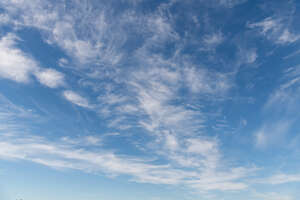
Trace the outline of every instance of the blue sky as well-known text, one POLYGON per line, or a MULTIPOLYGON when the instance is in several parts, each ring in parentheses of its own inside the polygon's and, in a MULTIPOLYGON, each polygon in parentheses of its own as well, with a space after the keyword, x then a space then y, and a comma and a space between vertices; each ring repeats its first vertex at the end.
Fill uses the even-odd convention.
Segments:
POLYGON ((299 197, 300 177, 300 128, 299 124, 300 116, 300 27, 299 14, 300 2, 293 0, 280 1, 238 0, 171 0, 167 1, 133 0, 51 0, 0 0, 0 199, 11 200, 20 199, 29 200, 142 200, 295 200, 299 197))

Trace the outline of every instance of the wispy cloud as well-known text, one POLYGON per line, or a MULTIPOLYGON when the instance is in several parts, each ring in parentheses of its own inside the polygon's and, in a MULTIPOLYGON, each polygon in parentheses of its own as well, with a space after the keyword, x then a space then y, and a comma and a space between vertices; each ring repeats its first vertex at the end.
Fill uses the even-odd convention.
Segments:
POLYGON ((258 56, 255 49, 252 49, 248 50, 242 53, 245 53, 244 58, 245 56, 245 62, 249 64, 254 63, 256 60, 258 56))
POLYGON ((289 28, 288 24, 286 23, 286 19, 278 17, 277 18, 273 17, 268 17, 263 20, 259 22, 253 23, 248 24, 248 27, 257 29, 258 31, 268 39, 273 41, 278 44, 287 44, 295 42, 299 39, 300 39, 300 35, 295 33, 292 33, 289 28))
POLYGON ((277 173, 279 174, 272 175, 272 176, 262 180, 259 182, 266 184, 271 184, 273 185, 282 184, 294 182, 300 182, 300 174, 293 174, 277 173))
POLYGON ((231 8, 240 4, 242 4, 248 1, 246 0, 218 0, 221 5, 231 8))
POLYGON ((185 75, 184 79, 185 78, 187 85, 188 88, 193 92, 206 95, 224 95, 231 88, 232 84, 228 75, 216 72, 211 72, 205 69, 187 68, 184 70, 185 75))
POLYGON ((29 130, 30 128, 31 127, 26 127, 26 120, 29 119, 36 121, 43 118, 42 117, 36 114, 33 110, 24 108, 25 107, 16 105, 10 100, 6 97, 4 95, 0 94, 0 135, 4 134, 15 133, 21 131, 29 130))
POLYGON ((70 90, 67 90, 63 92, 63 95, 65 99, 76 105, 87 108, 90 108, 91 106, 86 98, 83 97, 75 92, 70 90))
MULTIPOLYGON (((216 135, 215 132, 223 133, 244 111, 234 109, 241 104, 225 101, 239 96, 244 86, 237 84, 244 76, 251 77, 251 72, 238 71, 241 64, 255 64, 260 56, 260 49, 253 47, 242 49, 238 43, 228 49, 224 47, 233 41, 229 38, 244 38, 244 33, 231 33, 223 28, 228 26, 224 23, 220 24, 208 23, 208 18, 214 18, 208 13, 204 12, 203 22, 195 15, 201 12, 196 7, 183 13, 175 13, 178 7, 187 8, 190 2, 170 1, 156 4, 142 12, 128 8, 114 10, 113 6, 107 1, 94 8, 91 2, 74 1, 71 6, 62 2, 34 1, 15 1, 3 0, 0 4, 6 14, 0 14, 0 23, 11 24, 13 31, 29 27, 41 32, 42 41, 64 53, 56 63, 72 73, 62 73, 52 68, 44 68, 32 57, 18 48, 18 37, 13 34, 4 35, 0 41, 0 77, 21 83, 25 83, 36 80, 41 84, 50 88, 64 88, 60 92, 61 96, 70 103, 94 113, 93 119, 103 122, 103 128, 110 132, 117 130, 122 137, 127 137, 126 146, 142 143, 133 151, 133 155, 113 153, 122 152, 122 148, 109 150, 105 143, 105 139, 97 134, 89 134, 80 137, 67 135, 50 141, 47 137, 38 137, 31 135, 0 135, 0 158, 5 159, 25 160, 56 168, 66 168, 111 175, 129 175, 133 181, 158 184, 181 185, 202 192, 213 190, 226 191, 244 190, 250 186, 249 178, 257 169, 253 167, 247 167, 245 163, 237 164, 233 161, 235 153, 224 151, 227 147, 230 136, 216 135), (192 20, 197 22, 197 27, 185 28, 181 20, 192 20), (141 158, 134 155, 141 152, 146 156, 141 158), (71 87, 65 80, 73 80, 71 87), (225 111, 232 116, 227 118, 225 111), (221 116, 223 120, 215 120, 221 116)), ((296 110, 299 100, 299 69, 293 66, 284 73, 284 81, 270 96, 264 106, 264 114, 283 114, 279 116, 289 116, 296 110)), ((270 17, 257 22, 250 23, 246 26, 278 44, 290 44, 298 41, 299 35, 280 17, 270 17)), ((264 120, 252 135, 255 145, 262 149, 281 142, 294 123, 290 118, 279 117, 274 120, 264 120)), ((231 8, 246 2, 246 0, 213 0, 211 4, 220 8, 231 8)), ((0 107, 0 120, 12 113, 6 112, 14 108, 0 107)), ((295 179, 283 176, 270 179, 269 184, 280 182, 284 178, 295 182, 295 179)), ((239 122, 241 127, 247 125, 252 126, 251 121, 244 119, 239 122)), ((12 128, 17 120, 13 120, 5 130, 12 128)), ((210 4, 204 1, 196 1, 199 3, 210 4)), ((139 6, 136 1, 133 6, 139 6)))
POLYGON ((279 43, 283 44, 287 43, 291 43, 295 42, 300 39, 300 35, 298 34, 291 33, 288 29, 285 29, 282 34, 279 38, 278 41, 279 39, 279 43))
POLYGON ((255 133, 256 145, 260 147, 266 147, 273 144, 273 145, 282 142, 291 127, 292 123, 291 121, 276 121, 276 123, 267 123, 259 130, 255 133))
POLYGON ((109 151, 104 151, 100 149, 97 151, 93 151, 77 147, 78 144, 72 143, 65 140, 56 143, 45 140, 45 138, 32 136, 8 135, 1 135, 1 145, 0 156, 2 159, 19 160, 26 160, 55 168, 66 168, 80 170, 93 173, 104 173, 110 176, 124 174, 132 176, 134 181, 159 184, 186 184, 202 190, 213 190, 217 189, 222 190, 236 190, 243 189, 247 186, 244 183, 232 182, 245 176, 249 171, 246 169, 238 168, 231 171, 230 175, 224 173, 214 174, 204 174, 194 171, 187 171, 174 168, 169 165, 160 165, 148 163, 149 161, 126 156, 118 155, 109 151))
POLYGON ((87 146, 85 147, 92 146, 97 146, 102 144, 102 138, 98 136, 90 135, 88 136, 80 137, 74 138, 76 137, 68 137, 66 136, 61 138, 61 142, 62 141, 67 144, 82 146, 87 146))
POLYGON ((28 55, 18 48, 17 47, 17 42, 19 39, 16 35, 12 34, 8 34, 2 37, 0 41, 0 77, 12 80, 21 83, 28 83, 33 75, 36 76, 37 80, 42 84, 48 87, 53 88, 64 85, 64 75, 61 73, 53 69, 42 69, 36 61, 29 55, 28 55))
POLYGON ((299 91, 300 77, 300 66, 292 66, 294 67, 290 67, 283 72, 281 81, 279 86, 273 91, 265 105, 264 110, 266 111, 271 110, 276 111, 283 114, 288 114, 295 113, 293 108, 297 107, 299 98, 300 98, 299 93, 296 91, 299 91))
POLYGON ((216 33, 212 33, 208 35, 205 35, 203 41, 207 48, 209 50, 216 47, 217 46, 223 42, 224 38, 223 34, 220 32, 214 32, 216 33))
POLYGON ((296 125, 295 122, 299 117, 299 113, 294 110, 298 108, 300 96, 299 95, 299 86, 300 82, 299 75, 299 66, 296 66, 285 69, 281 74, 280 84, 275 88, 269 96, 263 108, 263 112, 266 117, 272 119, 270 120, 266 119, 261 127, 256 131, 255 136, 256 144, 261 147, 266 147, 272 144, 281 144, 290 142, 288 138, 289 138, 290 130, 296 125))
POLYGON ((9 21, 16 28, 21 28, 22 26, 33 27, 38 29, 42 32, 45 39, 49 44, 56 44, 75 60, 85 64, 93 62, 97 62, 101 64, 109 64, 109 65, 117 63, 121 59, 121 54, 116 51, 114 45, 118 45, 123 42, 117 38, 110 39, 106 37, 109 32, 113 36, 118 35, 118 33, 112 34, 111 30, 112 26, 108 27, 103 9, 96 12, 91 12, 80 5, 80 3, 73 2, 75 10, 70 10, 62 3, 51 4, 51 6, 45 2, 36 1, 35 3, 8 1, 1 2, 2 7, 5 7, 9 16, 15 16, 9 21), (85 19, 94 25, 89 26, 85 26, 81 23, 82 17, 86 17, 89 15, 93 19, 85 19), (82 35, 77 33, 78 28, 85 30, 82 35), (64 10, 62 16, 62 10, 64 10))
POLYGON ((295 199, 291 196, 282 194, 276 192, 272 192, 270 193, 257 193, 253 196, 256 198, 258 198, 264 200, 293 200, 295 199))

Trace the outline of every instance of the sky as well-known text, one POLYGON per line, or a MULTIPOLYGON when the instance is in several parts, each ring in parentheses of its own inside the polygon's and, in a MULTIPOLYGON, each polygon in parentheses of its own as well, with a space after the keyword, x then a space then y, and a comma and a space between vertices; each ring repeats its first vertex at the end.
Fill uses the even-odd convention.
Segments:
POLYGON ((0 199, 7 200, 220 200, 298 200, 300 193, 300 19, 300 1, 296 0, 160 0, 0 0, 0 199))

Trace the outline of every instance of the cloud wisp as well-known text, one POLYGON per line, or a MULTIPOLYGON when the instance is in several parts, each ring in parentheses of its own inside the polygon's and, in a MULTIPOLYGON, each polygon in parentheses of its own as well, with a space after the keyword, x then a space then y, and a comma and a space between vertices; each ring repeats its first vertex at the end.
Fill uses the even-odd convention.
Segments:
MULTIPOLYGON (((90 150, 77 146, 80 143, 73 143, 69 142, 64 139, 57 142, 50 142, 41 137, 31 136, 22 137, 19 135, 1 135, 1 145, 0 156, 2 159, 17 160, 25 160, 48 166, 53 168, 60 169, 66 168, 71 169, 82 170, 91 173, 103 173, 109 176, 124 175, 128 175, 132 176, 132 180, 139 182, 159 184, 182 184, 205 191, 210 190, 236 190, 245 189, 247 185, 238 181, 245 176, 252 170, 240 168, 231 169, 230 173, 222 172, 215 174, 211 172, 200 172, 177 168, 168 164, 151 164, 149 161, 132 157, 122 155, 118 155, 110 151, 100 149, 94 150, 90 150)), ((209 147, 200 149, 200 153, 208 153, 209 147)), ((199 149, 195 151, 193 148, 189 150, 195 153, 199 153, 199 149)), ((87 140, 90 142, 89 138, 83 138, 83 142, 87 140)))
POLYGON ((73 91, 69 90, 67 90, 63 92, 63 96, 65 99, 78 106, 86 108, 90 108, 91 106, 86 98, 73 91))
MULTIPOLYGON (((4 84, 24 86, 29 95, 23 99, 24 106, 16 106, 3 95, 0 96, 0 155, 0 159, 29 161, 58 169, 71 169, 97 174, 104 174, 109 177, 124 176, 135 182, 180 186, 203 194, 245 192, 255 184, 278 185, 286 183, 299 182, 299 174, 278 174, 264 180, 252 179, 261 168, 262 162, 252 158, 253 154, 289 145, 299 115, 296 111, 299 106, 300 69, 296 64, 284 70, 276 63, 281 59, 273 57, 280 48, 296 47, 300 37, 292 23, 293 11, 288 15, 260 13, 252 17, 245 15, 236 17, 237 13, 243 13, 245 7, 258 6, 247 0, 179 1, 174 0, 151 3, 144 1, 121 1, 117 4, 110 1, 18 1, 2 0, 0 4, 0 25, 4 27, 0 40, 0 77, 4 84), (33 130, 35 121, 33 115, 43 109, 56 120, 46 116, 37 136, 33 130), (23 48, 26 40, 31 36, 40 39, 41 43, 23 48), (272 52, 266 52, 265 43, 261 36, 272 42, 272 52), (45 91, 51 98, 47 99, 34 96, 45 91), (65 112, 62 118, 55 109, 65 112), (278 82, 269 79, 279 76, 278 82), (42 66, 49 62, 56 66, 42 66), (266 63, 274 65, 271 71, 266 63), (55 120, 60 129, 53 126, 55 120), (26 131, 22 132, 23 126, 27 126, 26 131), (117 141, 109 141, 109 136, 117 141), (35 83, 38 87, 30 88, 35 83), (22 122, 23 117, 29 120, 22 122), (65 108, 67 102, 70 106, 65 108)), ((258 197, 264 199, 276 198, 272 192, 269 196, 262 194, 258 197)), ((9 96, 12 92, 5 88, 0 91, 9 96)), ((293 61, 297 52, 284 61, 293 61)), ((271 158, 266 158, 266 162, 272 162, 271 158)), ((16 103, 20 96, 15 94, 16 103)))
POLYGON ((55 88, 64 85, 64 75, 61 73, 53 69, 42 69, 36 61, 32 57, 28 55, 18 48, 16 46, 19 39, 16 35, 12 34, 8 34, 2 37, 0 41, 0 77, 8 79, 15 81, 19 83, 28 83, 31 79, 32 76, 35 76, 40 83, 46 86, 51 88, 55 88))
POLYGON ((275 43, 283 45, 293 43, 299 40, 300 39, 300 35, 298 34, 292 33, 286 23, 286 19, 278 17, 276 18, 272 17, 268 17, 263 20, 259 22, 253 23, 248 24, 248 28, 256 29, 260 32, 259 33, 266 37, 268 39, 275 42, 275 43))

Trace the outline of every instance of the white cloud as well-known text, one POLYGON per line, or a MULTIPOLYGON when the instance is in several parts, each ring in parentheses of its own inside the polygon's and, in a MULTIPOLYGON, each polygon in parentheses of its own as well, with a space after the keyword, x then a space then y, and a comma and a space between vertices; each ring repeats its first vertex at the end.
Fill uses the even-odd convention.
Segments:
POLYGON ((215 182, 211 183, 202 181, 195 181, 192 186, 193 188, 197 189, 206 190, 204 191, 213 190, 219 190, 223 191, 234 190, 243 190, 247 188, 247 185, 243 183, 226 182, 215 182))
POLYGON ((300 182, 300 174, 290 174, 278 173, 280 174, 276 174, 270 177, 263 179, 259 181, 260 183, 271 184, 273 185, 282 184, 294 182, 300 182))
POLYGON ((226 92, 230 89, 231 85, 230 81, 226 75, 216 72, 210 72, 204 69, 199 69, 193 68, 189 67, 191 68, 185 68, 184 73, 184 77, 186 81, 187 85, 187 86, 191 91, 199 94, 220 96, 226 94, 226 92))
MULTIPOLYGON (((134 73, 134 78, 130 83, 137 95, 139 112, 146 114, 147 118, 143 118, 138 122, 155 137, 155 142, 151 143, 152 149, 173 163, 182 167, 186 167, 192 169, 191 173, 199 173, 199 177, 192 181, 187 181, 188 185, 199 190, 238 190, 247 188, 247 184, 233 181, 239 177, 246 176, 246 173, 236 174, 241 172, 234 171, 234 176, 228 177, 226 181, 221 178, 225 174, 219 175, 218 167, 221 163, 221 158, 218 145, 216 141, 212 139, 203 139, 194 137, 195 132, 203 121, 199 111, 196 112, 181 106, 168 103, 177 97, 178 88, 180 88, 182 83, 179 79, 187 76, 176 70, 172 70, 152 68, 148 73, 147 69, 134 73), (180 135, 180 139, 176 138, 180 135), (210 180, 211 184, 207 184, 210 180)), ((205 89, 196 91, 203 94, 219 95, 220 91, 218 80, 214 82, 215 80, 205 77, 202 83, 208 85, 205 89), (217 88, 214 84, 218 84, 217 88)), ((188 83, 194 84, 195 80, 188 83)), ((214 75, 206 72, 213 77, 214 75)))
POLYGON ((17 82, 24 83, 29 82, 31 73, 38 69, 38 64, 26 54, 16 47, 16 40, 18 39, 15 35, 11 34, 9 34, 1 38, 0 43, 0 77, 12 80, 17 82))
POLYGON ((69 64, 69 61, 65 58, 61 58, 58 60, 58 64, 60 67, 64 67, 69 64))
POLYGON ((257 193, 254 195, 256 199, 263 200, 294 200, 294 198, 292 196, 286 195, 280 193, 274 192, 270 192, 272 193, 257 193))
POLYGON ((217 145, 216 141, 211 141, 203 139, 198 139, 192 138, 194 139, 188 139, 187 142, 187 149, 186 151, 190 153, 203 154, 201 155, 208 156, 206 155, 210 156, 216 153, 218 153, 217 145))
MULTIPOLYGON (((114 65, 121 59, 122 55, 118 52, 116 47, 119 47, 123 42, 122 34, 120 34, 121 30, 113 30, 114 24, 108 26, 106 22, 106 16, 104 13, 105 9, 99 9, 95 12, 88 9, 86 10, 82 8, 81 2, 74 2, 72 8, 69 12, 65 10, 64 2, 57 2, 53 4, 49 2, 45 2, 36 0, 34 2, 18 1, 9 1, 5 0, 0 3, 1 7, 5 8, 7 15, 4 15, 10 17, 9 21, 14 21, 10 24, 14 27, 12 28, 33 27, 40 30, 46 42, 57 45, 63 49, 73 59, 82 64, 95 63, 95 62, 108 65, 114 65), (90 22, 90 27, 77 22, 88 16, 93 17, 85 20, 90 22), (66 12, 58 12, 62 10, 66 12), (83 31, 78 32, 79 29, 83 31)), ((125 16, 123 21, 126 21, 125 16)))
POLYGON ((268 39, 273 41, 278 44, 287 44, 295 42, 300 39, 300 35, 298 34, 291 33, 288 26, 288 23, 286 23, 285 19, 281 18, 268 17, 261 21, 262 22, 252 23, 248 24, 248 27, 258 29, 258 31, 268 39))
POLYGON ((223 34, 221 32, 217 32, 215 33, 214 33, 207 35, 204 36, 204 40, 203 40, 205 44, 209 47, 214 47, 220 44, 224 39, 223 34))
MULTIPOLYGON (((248 184, 239 179, 248 176, 246 172, 223 165, 218 144, 213 138, 198 138, 194 135, 202 133, 205 116, 200 107, 192 109, 182 102, 182 94, 178 91, 183 88, 202 97, 208 95, 215 98, 224 95, 231 87, 231 81, 227 75, 213 71, 184 62, 179 48, 172 58, 165 58, 159 54, 153 54, 153 50, 165 42, 173 42, 179 38, 172 26, 172 16, 163 14, 164 9, 160 6, 159 11, 152 16, 148 16, 141 21, 146 23, 146 30, 144 45, 135 53, 138 63, 136 67, 139 71, 129 70, 125 77, 119 77, 113 80, 126 88, 124 93, 120 94, 116 91, 112 93, 106 93, 99 98, 103 112, 110 113, 117 111, 117 116, 107 123, 108 127, 119 128, 125 124, 128 115, 133 116, 130 121, 136 120, 137 127, 146 129, 154 140, 144 144, 144 148, 152 151, 154 156, 163 156, 163 159, 167 160, 166 165, 155 165, 134 157, 121 156, 101 150, 97 151, 76 147, 75 145, 84 144, 96 145, 100 142, 98 137, 90 136, 79 140, 72 138, 64 138, 62 143, 57 144, 44 140, 30 139, 32 140, 1 140, 4 149, 0 150, 2 157, 28 160, 50 166, 77 169, 91 172, 102 172, 131 175, 133 179, 140 182, 170 184, 181 184, 190 186, 199 190, 240 190, 246 188, 248 184)), ((17 16, 20 12, 20 23, 40 29, 49 44, 55 44, 62 48, 69 57, 79 61, 91 73, 90 77, 98 80, 107 74, 109 70, 115 70, 119 73, 122 69, 116 67, 101 71, 102 67, 118 64, 122 56, 119 50, 127 35, 120 29, 110 29, 115 23, 105 23, 118 20, 106 19, 105 11, 99 10, 94 13, 89 13, 90 9, 81 9, 81 6, 74 2, 72 13, 55 13, 61 7, 55 5, 45 6, 43 2, 25 3, 21 5, 7 1, 13 11, 11 14, 17 16), (91 63, 100 67, 94 68, 89 66, 91 63), (81 24, 81 20, 90 24, 81 24)), ((48 69, 34 74, 41 83, 50 87, 57 87, 63 84, 63 75, 58 72, 48 69)), ((65 99, 76 105, 87 108, 91 108, 88 98, 70 90, 65 90, 62 95, 65 99)), ((220 31, 203 39, 207 46, 216 46, 225 39, 220 31)), ((222 4, 231 7, 241 2, 234 0, 220 0, 222 4)), ((256 56, 251 53, 247 62, 255 62, 256 56)), ((58 63, 62 66, 68 64, 65 59, 60 59, 58 63)), ((77 69, 80 73, 86 70, 77 69)))
POLYGON ((82 107, 89 108, 92 106, 90 104, 89 106, 88 100, 85 98, 74 92, 70 90, 67 90, 63 92, 63 96, 64 96, 66 100, 70 101, 72 103, 82 107))
POLYGON ((24 126, 24 122, 23 124, 24 119, 30 119, 34 121, 38 119, 41 119, 42 117, 37 115, 37 114, 30 109, 27 109, 21 106, 16 105, 6 97, 4 95, 0 94, 0 130, 1 134, 8 134, 11 132, 20 131, 24 131, 25 128, 26 130, 26 122, 24 126))
POLYGON ((97 144, 102 140, 100 138, 93 136, 86 136, 85 139, 88 144, 93 144, 93 145, 97 144))
POLYGON ((171 185, 178 184, 182 184, 205 191, 212 190, 239 190, 248 187, 243 183, 236 181, 250 172, 248 169, 240 168, 233 169, 228 173, 200 173, 196 171, 184 170, 175 167, 169 164, 165 165, 153 164, 145 159, 136 158, 123 155, 118 155, 109 151, 104 151, 103 149, 89 150, 83 147, 82 143, 70 142, 70 138, 63 139, 59 142, 49 142, 45 138, 27 135, 28 136, 12 135, 0 135, 0 146, 1 144, 0 155, 0 159, 19 160, 25 160, 56 168, 66 168, 80 170, 87 172, 98 173, 104 173, 110 176, 123 174, 132 176, 132 180, 139 182, 159 184, 166 184, 171 185))
POLYGON ((125 113, 131 114, 129 113, 134 114, 139 113, 139 108, 134 105, 127 104, 125 105, 120 106, 116 109, 120 112, 125 113))
POLYGON ((278 42, 283 44, 287 43, 291 43, 295 42, 300 39, 300 35, 298 35, 291 33, 290 32, 288 29, 285 29, 280 37, 279 36, 278 42))
POLYGON ((76 38, 72 39, 70 36, 66 35, 66 32, 73 29, 72 25, 66 24, 57 24, 53 31, 54 39, 60 44, 62 48, 66 49, 69 54, 74 55, 75 59, 77 59, 82 63, 88 63, 95 59, 96 58, 99 51, 97 48, 92 45, 87 41, 81 40, 76 38))
POLYGON ((89 136, 78 137, 74 138, 76 137, 69 138, 71 137, 62 137, 61 140, 65 143, 74 145, 89 146, 96 146, 101 145, 102 139, 103 138, 92 135, 87 135, 89 136))
POLYGON ((265 123, 263 127, 261 128, 254 134, 255 138, 256 144, 258 147, 266 147, 273 144, 281 144, 279 143, 284 141, 283 140, 284 136, 289 132, 287 131, 291 128, 292 122, 290 121, 274 121, 276 122, 269 123, 265 123))
POLYGON ((276 31, 276 32, 280 30, 282 25, 281 24, 279 20, 278 19, 274 19, 270 17, 266 18, 263 21, 255 23, 249 24, 248 25, 249 28, 256 28, 256 27, 261 29, 261 33, 265 35, 268 33, 266 32, 272 31, 276 31))
POLYGON ((166 146, 171 150, 176 150, 178 148, 178 144, 177 139, 174 135, 168 133, 164 133, 166 134, 166 146))
POLYGON ((287 144, 292 142, 291 134, 292 134, 291 130, 296 126, 296 122, 299 117, 299 112, 296 112, 299 106, 299 102, 300 96, 299 97, 300 81, 300 70, 299 66, 294 66, 286 69, 281 76, 280 83, 269 96, 263 108, 263 113, 267 119, 255 134, 255 139, 257 147, 267 147, 271 145, 276 145, 276 147, 280 147, 287 144), (269 116, 273 120, 268 120, 269 116))
POLYGON ((64 85, 64 75, 61 73, 53 69, 42 69, 35 60, 16 47, 16 41, 19 40, 17 36, 13 34, 8 34, 0 39, 0 77, 12 80, 21 83, 25 83, 29 82, 32 75, 36 76, 37 80, 42 84, 47 86, 53 88, 64 85))
POLYGON ((166 69, 162 70, 162 69, 153 68, 150 70, 140 71, 133 74, 134 78, 129 84, 132 86, 137 98, 139 110, 141 114, 146 114, 147 117, 142 119, 139 123, 145 128, 152 132, 165 129, 169 130, 170 128, 179 131, 187 131, 190 127, 191 129, 196 125, 192 125, 192 123, 201 121, 200 117, 194 121, 195 117, 199 114, 187 109, 180 105, 173 105, 168 102, 175 98, 176 98, 177 92, 179 86, 178 83, 180 75, 179 72, 166 69))
POLYGON ((238 48, 238 51, 236 55, 236 61, 235 63, 237 67, 240 67, 245 65, 250 66, 256 66, 255 63, 258 57, 257 49, 255 48, 250 48, 240 45, 242 44, 237 44, 238 48))
POLYGON ((283 59, 288 59, 295 56, 300 54, 300 49, 297 50, 283 57, 283 59))
MULTIPOLYGON (((248 175, 233 168, 222 166, 221 155, 218 144, 215 139, 207 138, 196 138, 195 135, 200 128, 203 121, 200 110, 195 111, 187 108, 181 104, 173 104, 172 101, 178 98, 178 91, 182 86, 183 82, 182 79, 185 75, 175 68, 168 68, 158 65, 158 67, 147 68, 143 68, 138 71, 133 71, 125 84, 129 89, 128 94, 124 93, 121 94, 117 91, 111 88, 107 91, 113 91, 113 93, 105 93, 98 98, 101 104, 110 112, 118 111, 117 117, 113 117, 108 125, 110 127, 117 128, 127 122, 127 114, 137 119, 138 127, 144 128, 154 139, 148 143, 143 144, 143 148, 152 152, 152 155, 158 155, 167 161, 168 168, 157 171, 153 169, 141 176, 134 175, 133 179, 140 182, 170 184, 183 184, 199 190, 238 190, 245 189, 248 185, 237 179, 248 175), (226 171, 233 175, 223 180, 226 171), (205 185, 203 181, 209 181, 209 185, 205 185), (190 170, 182 170, 186 168, 190 170)), ((204 94, 209 93, 213 95, 217 93, 211 85, 212 91, 202 91, 204 94)), ((130 175, 132 172, 123 172, 130 175)), ((211 78, 212 84, 214 84, 211 78)))
POLYGON ((285 114, 285 115, 294 113, 296 107, 298 106, 300 97, 298 92, 300 87, 300 66, 292 66, 294 67, 290 67, 286 70, 284 72, 282 76, 282 80, 281 85, 278 86, 269 97, 264 107, 264 111, 266 112, 271 111, 281 112, 281 114, 285 114))
POLYGON ((218 0, 220 5, 221 5, 231 8, 237 5, 242 4, 248 1, 246 0, 218 0))
POLYGON ((35 75, 40 83, 47 86, 51 88, 55 88, 61 86, 63 86, 65 84, 64 81, 64 75, 61 73, 53 69, 41 69, 35 73, 35 75))
POLYGON ((166 61, 159 57, 154 62, 150 61, 151 70, 148 68, 143 68, 139 71, 132 73, 134 77, 130 79, 129 83, 137 99, 137 104, 139 116, 144 116, 138 118, 138 123, 150 133, 155 139, 143 148, 149 148, 154 152, 168 160, 173 164, 184 168, 188 168, 194 173, 199 173, 199 177, 187 185, 200 190, 238 190, 247 188, 247 184, 233 181, 237 177, 223 181, 217 174, 224 169, 218 168, 222 163, 218 144, 215 139, 207 138, 198 138, 194 136, 200 131, 204 122, 203 116, 200 109, 196 111, 186 107, 181 104, 174 104, 171 102, 180 98, 179 89, 183 87, 191 89, 193 84, 197 84, 193 92, 197 92, 201 95, 210 95, 214 97, 225 94, 228 89, 229 81, 225 75, 215 73, 211 73, 204 69, 201 75, 201 69, 193 68, 189 73, 192 78, 188 77, 186 69, 190 69, 190 66, 186 64, 180 67, 169 60, 166 61), (204 175, 206 182, 208 177, 212 177, 210 187, 198 180, 204 175), (161 66, 171 66, 170 68, 161 66), (184 81, 188 78, 190 81, 184 81))
POLYGON ((256 50, 252 50, 254 49, 247 51, 245 56, 246 60, 246 63, 254 63, 256 60, 258 56, 257 55, 256 50))
POLYGON ((99 96, 98 99, 101 103, 110 104, 117 104, 124 103, 127 99, 127 97, 112 93, 109 93, 102 96, 99 96))
POLYGON ((226 173, 222 172, 209 172, 209 171, 201 176, 198 180, 192 180, 188 182, 191 184, 191 187, 205 191, 214 190, 219 190, 223 191, 232 190, 242 190, 247 189, 248 185, 242 182, 238 181, 234 181, 234 180, 238 180, 248 176, 248 174, 256 170, 257 169, 236 168, 232 169, 226 173))
POLYGON ((255 133, 256 140, 256 144, 259 146, 264 146, 266 145, 268 141, 267 140, 267 136, 264 129, 262 129, 255 133))
POLYGON ((10 22, 10 18, 7 14, 1 13, 0 16, 0 25, 4 25, 9 23, 10 22))
POLYGON ((152 41, 161 42, 166 41, 164 40, 169 40, 177 38, 177 35, 175 31, 173 31, 173 29, 170 23, 169 24, 170 20, 168 20, 164 17, 159 15, 155 15, 148 18, 148 24, 149 28, 152 32, 153 33, 153 37, 151 39, 152 41))
POLYGON ((45 165, 50 167, 59 168, 68 168, 82 170, 88 172, 102 172, 115 175, 122 174, 128 174, 136 177, 136 180, 147 181, 167 182, 169 179, 171 185, 174 179, 175 181, 177 176, 172 172, 168 175, 163 175, 160 170, 164 170, 166 166, 158 166, 147 164, 142 160, 133 159, 129 157, 119 156, 113 153, 101 151, 95 152, 78 148, 74 145, 57 143, 51 143, 39 137, 35 137, 31 136, 26 138, 2 137, 1 142, 0 141, 2 147, 0 151, 0 157, 3 159, 18 159, 27 160, 45 165), (151 174, 156 175, 157 176, 151 178, 151 174), (174 175, 173 179, 171 175, 174 175))

